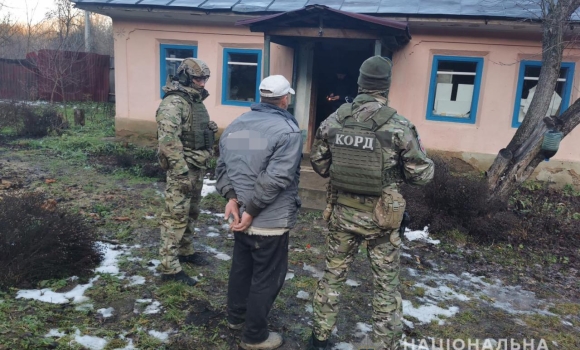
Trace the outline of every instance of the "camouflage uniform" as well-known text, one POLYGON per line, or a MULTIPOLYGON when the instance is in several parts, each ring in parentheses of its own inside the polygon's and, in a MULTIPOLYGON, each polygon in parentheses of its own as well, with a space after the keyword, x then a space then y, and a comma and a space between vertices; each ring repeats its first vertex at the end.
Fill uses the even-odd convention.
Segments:
POLYGON ((167 180, 165 192, 165 209, 161 216, 161 244, 160 248, 161 264, 159 269, 162 274, 172 275, 181 271, 178 256, 188 256, 194 254, 194 250, 192 242, 192 222, 198 218, 200 212, 199 205, 203 183, 203 179, 207 169, 206 162, 211 155, 211 149, 196 149, 184 143, 182 139, 184 133, 192 132, 192 108, 197 113, 208 119, 207 111, 203 105, 203 101, 208 95, 206 90, 195 85, 185 86, 174 80, 166 85, 163 90, 166 94, 159 107, 156 114, 159 147, 158 154, 161 167, 167 170, 167 180))
MULTIPOLYGON (((402 300, 399 292, 400 248, 402 242, 397 229, 389 230, 381 230, 373 220, 371 212, 336 203, 336 198, 348 198, 369 207, 373 207, 379 197, 342 192, 334 192, 329 184, 329 203, 332 202, 329 220, 329 232, 327 238, 326 268, 324 275, 320 281, 313 300, 314 318, 313 336, 321 342, 328 339, 336 322, 340 292, 348 270, 361 243, 367 242, 367 255, 370 261, 374 280, 373 315, 374 332, 376 340, 386 344, 386 349, 398 349, 402 333, 402 300)), ((367 91, 359 88, 359 94, 352 104, 345 104, 322 123, 317 132, 310 156, 312 166, 317 173, 324 177, 329 177, 332 160, 332 149, 329 133, 343 127, 339 122, 338 112, 342 109, 358 121, 370 120, 364 112, 358 113, 365 104, 381 102, 378 114, 391 111, 392 117, 376 131, 390 136, 386 145, 381 142, 382 164, 382 186, 398 192, 398 184, 404 181, 408 183, 420 185, 428 182, 433 178, 434 164, 426 155, 413 124, 386 105, 386 91, 367 91)))

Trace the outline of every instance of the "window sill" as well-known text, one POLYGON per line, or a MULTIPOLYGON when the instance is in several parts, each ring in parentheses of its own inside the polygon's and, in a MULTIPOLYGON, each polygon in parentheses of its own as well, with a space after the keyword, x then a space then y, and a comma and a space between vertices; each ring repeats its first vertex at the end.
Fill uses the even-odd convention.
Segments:
POLYGON ((454 117, 435 115, 428 115, 426 119, 429 121, 442 122, 448 122, 462 124, 475 124, 475 119, 473 118, 466 118, 454 117))
POLYGON ((241 101, 222 101, 221 105, 228 106, 247 107, 248 107, 257 102, 241 101))

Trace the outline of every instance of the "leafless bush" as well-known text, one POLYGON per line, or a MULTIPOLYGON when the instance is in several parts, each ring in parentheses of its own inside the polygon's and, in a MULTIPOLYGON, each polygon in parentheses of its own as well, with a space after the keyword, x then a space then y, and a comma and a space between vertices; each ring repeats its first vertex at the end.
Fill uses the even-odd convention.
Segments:
POLYGON ((9 195, 0 197, 0 267, 0 288, 16 287, 27 288, 35 286, 40 280, 59 279, 73 276, 84 277, 89 276, 102 259, 102 253, 95 244, 97 236, 93 228, 87 225, 81 216, 69 214, 59 209, 56 202, 36 194, 26 194, 21 196, 9 195))

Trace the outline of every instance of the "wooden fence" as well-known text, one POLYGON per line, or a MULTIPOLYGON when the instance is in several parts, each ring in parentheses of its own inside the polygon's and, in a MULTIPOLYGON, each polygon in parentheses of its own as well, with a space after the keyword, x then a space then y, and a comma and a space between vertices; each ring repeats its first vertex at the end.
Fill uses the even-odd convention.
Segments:
POLYGON ((83 101, 106 102, 110 100, 109 94, 110 90, 110 56, 89 53, 69 52, 47 50, 40 50, 40 51, 27 54, 26 59, 16 60, 0 59, 0 99, 11 100, 43 100, 56 102, 61 101, 83 101))

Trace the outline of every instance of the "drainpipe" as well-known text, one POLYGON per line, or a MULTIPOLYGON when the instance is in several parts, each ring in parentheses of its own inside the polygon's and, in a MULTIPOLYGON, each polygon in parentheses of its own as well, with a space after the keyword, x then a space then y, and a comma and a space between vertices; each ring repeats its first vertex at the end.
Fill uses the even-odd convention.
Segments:
POLYGON ((91 28, 90 13, 89 11, 85 11, 85 51, 87 52, 91 52, 91 28))
POLYGON ((377 55, 382 56, 382 44, 380 40, 378 38, 376 41, 375 39, 375 43, 374 54, 377 55))
POLYGON ((271 39, 270 35, 265 35, 264 48, 264 59, 263 74, 263 78, 269 77, 270 73, 270 47, 271 39))

